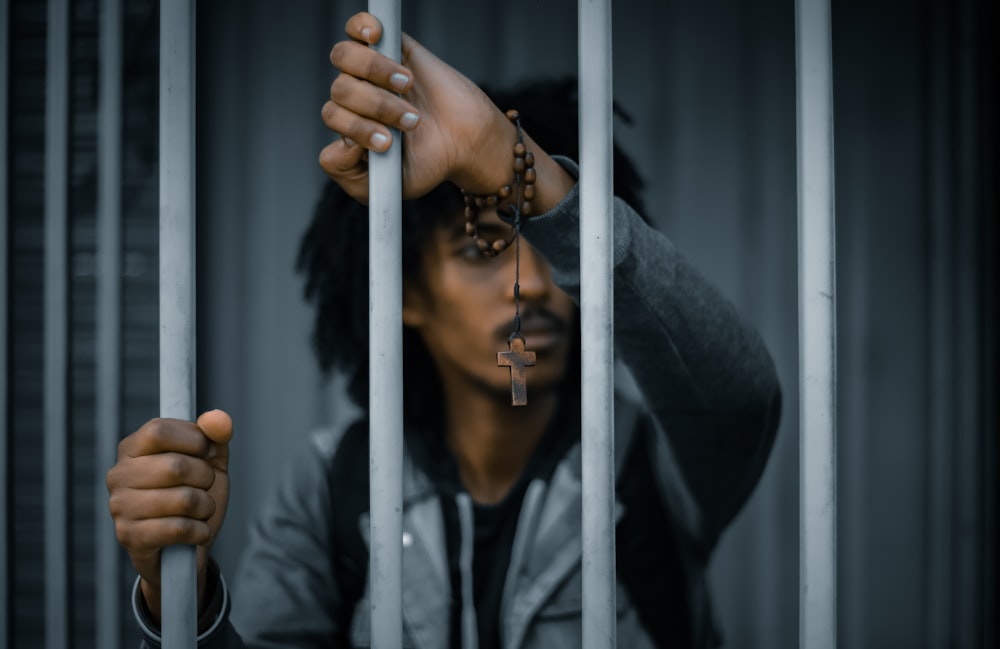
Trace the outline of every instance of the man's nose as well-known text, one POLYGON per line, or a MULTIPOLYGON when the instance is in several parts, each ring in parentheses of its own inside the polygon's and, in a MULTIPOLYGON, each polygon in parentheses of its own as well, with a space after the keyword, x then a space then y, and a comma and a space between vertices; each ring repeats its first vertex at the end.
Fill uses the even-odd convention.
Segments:
MULTIPOLYGON (((548 296, 553 286, 550 266, 543 256, 522 236, 520 240, 519 299, 527 301, 536 301, 544 299, 548 296)), ((514 287, 512 282, 507 291, 509 300, 514 300, 514 287)), ((516 254, 514 250, 507 251, 513 258, 516 254)))

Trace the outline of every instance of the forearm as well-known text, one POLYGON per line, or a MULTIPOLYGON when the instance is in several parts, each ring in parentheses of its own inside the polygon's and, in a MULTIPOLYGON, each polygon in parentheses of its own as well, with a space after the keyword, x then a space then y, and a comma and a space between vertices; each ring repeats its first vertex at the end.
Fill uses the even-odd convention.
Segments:
MULTIPOLYGON (((772 361, 758 334, 743 322, 732 305, 691 266, 665 236, 648 228, 626 204, 615 200, 614 283, 616 354, 628 365, 654 417, 667 435, 692 494, 705 514, 709 531, 725 524, 744 501, 763 468, 776 427, 781 397, 772 361)), ((526 236, 551 262, 555 281, 575 299, 579 299, 578 195, 575 189, 555 210, 529 223, 526 236)))

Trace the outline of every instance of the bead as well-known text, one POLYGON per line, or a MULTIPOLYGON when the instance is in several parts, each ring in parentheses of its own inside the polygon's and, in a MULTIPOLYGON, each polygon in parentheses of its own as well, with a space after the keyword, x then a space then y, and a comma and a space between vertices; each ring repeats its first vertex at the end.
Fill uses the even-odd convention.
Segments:
POLYGON ((517 140, 512 147, 514 183, 502 185, 495 195, 475 195, 462 190, 466 222, 465 231, 475 242, 477 247, 485 257, 493 257, 508 248, 517 237, 517 225, 522 217, 530 216, 533 209, 531 201, 535 198, 535 184, 537 177, 534 154, 526 149, 519 120, 521 115, 515 108, 505 112, 506 117, 516 126, 517 140), (478 234, 478 218, 481 211, 487 207, 494 208, 498 216, 512 226, 512 233, 510 237, 490 241, 478 234))

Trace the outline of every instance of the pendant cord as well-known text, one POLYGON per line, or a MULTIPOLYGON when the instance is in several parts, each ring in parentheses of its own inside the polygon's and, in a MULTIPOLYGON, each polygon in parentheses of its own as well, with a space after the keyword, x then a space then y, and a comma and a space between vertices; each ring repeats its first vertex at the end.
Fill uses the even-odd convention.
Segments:
MULTIPOLYGON (((523 199, 522 175, 520 171, 515 171, 514 186, 516 194, 512 207, 515 251, 515 279, 513 289, 515 306, 514 329, 508 339, 508 343, 515 338, 524 338, 521 334, 520 301, 519 271, 520 253, 520 236, 522 224, 522 214, 521 207, 523 199)), ((517 142, 523 145, 523 134, 519 117, 513 120, 517 133, 517 142)))
POLYGON ((513 289, 515 306, 514 330, 510 337, 522 337, 520 332, 521 326, 520 312, 519 277, 520 239, 521 221, 520 210, 515 209, 515 220, 514 224, 515 232, 514 236, 515 242, 515 280, 513 289))

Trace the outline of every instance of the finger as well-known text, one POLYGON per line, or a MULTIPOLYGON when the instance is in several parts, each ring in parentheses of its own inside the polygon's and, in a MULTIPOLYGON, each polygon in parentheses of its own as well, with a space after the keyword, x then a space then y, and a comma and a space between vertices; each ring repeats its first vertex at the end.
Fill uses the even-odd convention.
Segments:
MULTIPOLYGON (((332 119, 345 119, 351 122, 350 113, 364 120, 373 120, 376 126, 396 127, 405 130, 411 130, 416 127, 419 121, 419 111, 414 106, 397 95, 378 88, 368 83, 346 74, 340 74, 331 85, 332 119)), ((379 132, 386 133, 385 128, 379 128, 379 132)), ((351 133, 346 133, 346 137, 352 137, 351 133)), ((366 140, 355 140, 362 144, 366 140)))
POLYGON ((382 27, 380 21, 371 14, 367 12, 360 12, 349 18, 345 26, 345 32, 350 37, 368 44, 375 44, 380 40, 382 33, 382 27))
POLYGON ((340 138, 327 146, 321 151, 319 161, 321 168, 351 196, 363 204, 368 204, 368 179, 367 150, 353 142, 340 138))
POLYGON ((387 150, 391 144, 392 138, 391 134, 386 127, 344 108, 333 101, 329 101, 324 105, 322 115, 324 123, 328 128, 346 138, 350 141, 345 146, 356 143, 365 148, 379 152, 387 150))
POLYGON ((155 489, 180 486, 187 486, 202 489, 209 489, 215 481, 216 473, 213 467, 204 459, 173 452, 137 457, 115 465, 108 473, 107 482, 110 490, 122 487, 138 489, 155 489))
POLYGON ((149 421, 133 434, 127 437, 119 444, 118 451, 119 462, 126 457, 135 457, 167 452, 175 452, 198 457, 206 457, 211 447, 211 440, 192 422, 174 419, 154 419, 149 421))
POLYGON ((341 72, 369 82, 387 91, 398 93, 406 93, 412 85, 412 73, 407 67, 360 43, 352 41, 340 41, 333 46, 330 55, 330 61, 341 72))
POLYGON ((113 517, 134 520, 142 520, 178 517, 206 521, 216 512, 216 504, 206 490, 182 486, 163 489, 117 489, 109 498, 109 509, 113 517))
POLYGON ((201 430, 216 444, 227 444, 231 441, 233 433, 233 427, 231 417, 224 411, 216 409, 205 412, 199 416, 196 423, 201 430))
POLYGON ((322 150, 320 156, 320 165, 326 172, 332 176, 352 175, 357 174, 360 178, 367 175, 367 150, 359 145, 349 138, 342 137, 333 141, 322 150))
POLYGON ((205 521, 184 517, 170 517, 139 520, 120 518, 115 519, 115 529, 118 542, 131 552, 146 552, 158 550, 166 546, 183 544, 194 545, 205 545, 212 541, 211 527, 205 521))

